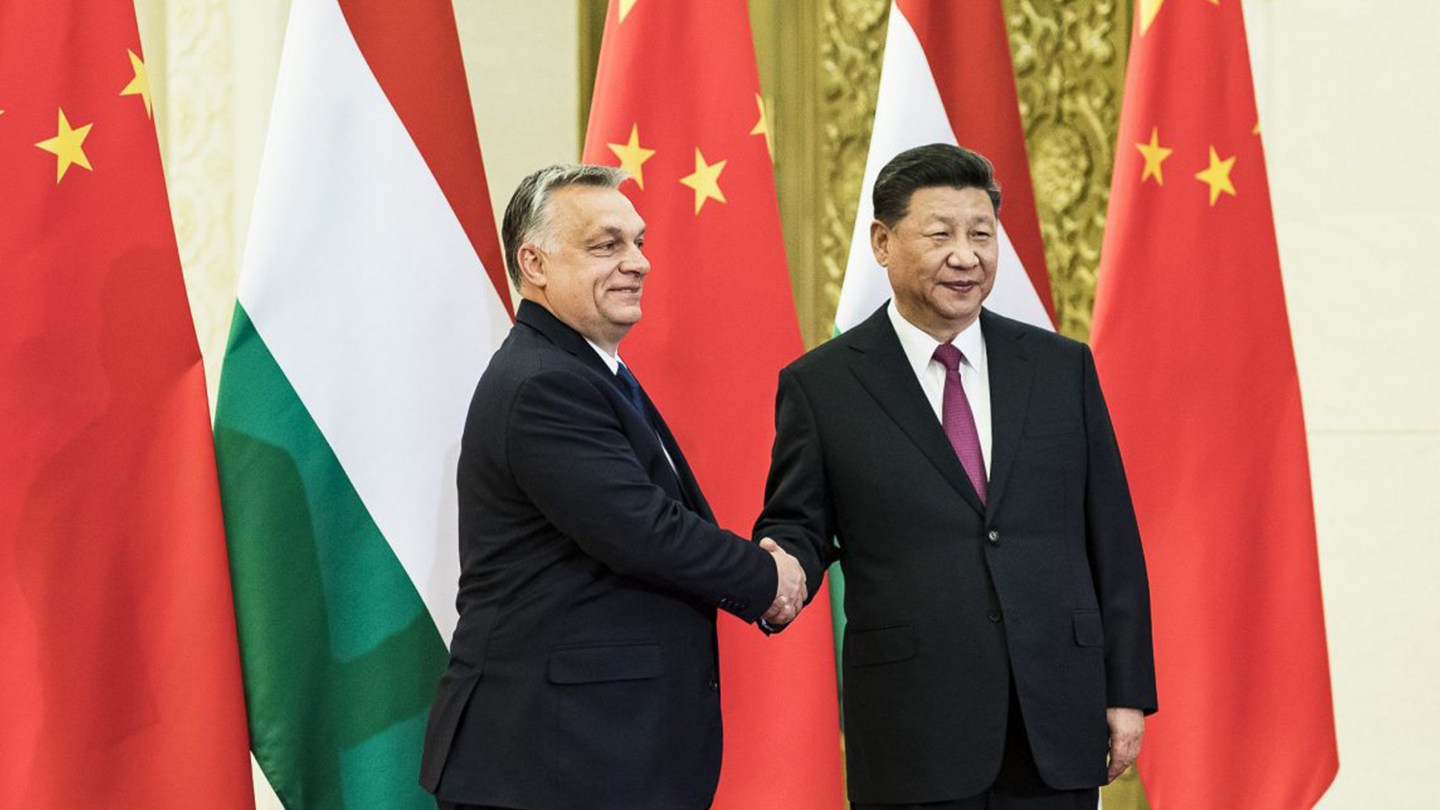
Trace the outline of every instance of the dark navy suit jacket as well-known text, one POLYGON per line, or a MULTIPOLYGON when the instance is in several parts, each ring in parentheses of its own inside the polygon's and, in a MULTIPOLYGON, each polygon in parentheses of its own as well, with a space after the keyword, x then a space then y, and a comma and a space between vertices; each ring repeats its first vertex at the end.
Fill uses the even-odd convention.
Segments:
POLYGON ((619 383, 585 339, 540 306, 526 300, 519 308, 515 325, 480 380, 467 418, 458 470, 461 570, 458 625, 427 729, 420 782, 446 801, 529 810, 698 809, 710 806, 721 762, 721 724, 715 620, 718 607, 752 623, 770 607, 778 580, 772 556, 747 540, 718 528, 681 450, 648 397, 642 415, 626 397, 619 383))

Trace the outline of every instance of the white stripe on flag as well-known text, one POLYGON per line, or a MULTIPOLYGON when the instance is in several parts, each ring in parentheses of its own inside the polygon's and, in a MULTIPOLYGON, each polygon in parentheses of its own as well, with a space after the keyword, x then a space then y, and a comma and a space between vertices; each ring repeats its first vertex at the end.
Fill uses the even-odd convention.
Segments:
POLYGON ((448 201, 364 59, 336 0, 301 0, 292 12, 241 277, 239 298, 425 602, 442 638, 448 643, 454 629, 458 575, 455 473, 463 424, 476 381, 510 327, 508 317, 448 201))

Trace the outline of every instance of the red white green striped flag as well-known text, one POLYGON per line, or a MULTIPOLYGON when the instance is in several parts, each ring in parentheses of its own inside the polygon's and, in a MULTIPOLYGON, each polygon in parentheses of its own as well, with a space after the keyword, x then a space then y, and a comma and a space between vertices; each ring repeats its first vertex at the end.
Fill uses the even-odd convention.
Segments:
POLYGON ((455 470, 466 407, 484 366, 510 326, 508 298, 450 1, 385 4, 355 0, 297 0, 293 2, 221 385, 215 429, 254 755, 287 808, 433 808, 435 802, 417 785, 423 729, 454 625, 458 572, 455 470))

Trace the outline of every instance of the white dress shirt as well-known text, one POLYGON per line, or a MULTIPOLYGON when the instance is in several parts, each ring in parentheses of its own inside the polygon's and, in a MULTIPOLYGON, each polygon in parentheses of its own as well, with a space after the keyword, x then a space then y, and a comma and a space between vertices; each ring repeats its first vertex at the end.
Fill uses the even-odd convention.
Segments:
POLYGON ((586 341, 603 361, 612 374, 618 374, 618 368, 621 362, 618 357, 618 353, 612 354, 606 351, 587 337, 586 341))
MULTIPOLYGON (((971 325, 957 335, 951 343, 962 352, 963 358, 959 370, 962 385, 974 417, 987 479, 990 474, 992 438, 990 393, 986 349, 978 316, 971 325)), ((933 358, 933 353, 941 343, 900 315, 893 298, 887 306, 887 312, 908 361, 937 419, 943 423, 942 408, 946 372, 943 364, 933 358)))

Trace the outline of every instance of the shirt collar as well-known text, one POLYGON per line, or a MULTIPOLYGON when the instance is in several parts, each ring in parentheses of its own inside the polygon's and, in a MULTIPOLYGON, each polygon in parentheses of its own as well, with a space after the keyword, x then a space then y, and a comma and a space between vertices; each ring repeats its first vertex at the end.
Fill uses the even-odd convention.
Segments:
POLYGON ((621 363, 617 353, 613 355, 607 352, 589 338, 585 338, 586 341, 606 365, 612 374, 618 374, 618 368, 621 363))
MULTIPOLYGON (((917 376, 922 376, 932 359, 935 349, 941 344, 930 335, 904 318, 899 312, 892 297, 887 307, 887 312, 908 361, 917 376)), ((966 329, 959 333, 951 343, 961 351, 966 364, 982 374, 986 373, 986 351, 978 316, 966 329)))

